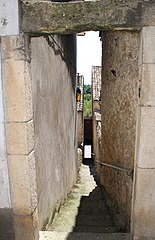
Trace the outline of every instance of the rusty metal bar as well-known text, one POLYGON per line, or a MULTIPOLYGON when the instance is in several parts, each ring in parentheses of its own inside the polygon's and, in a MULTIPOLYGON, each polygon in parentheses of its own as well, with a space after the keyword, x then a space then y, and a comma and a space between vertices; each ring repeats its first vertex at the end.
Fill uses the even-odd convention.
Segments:
POLYGON ((133 175, 133 170, 131 169, 126 168, 122 167, 120 167, 110 164, 98 161, 99 160, 95 160, 95 162, 103 166, 109 167, 117 170, 127 172, 128 175, 131 176, 133 175))

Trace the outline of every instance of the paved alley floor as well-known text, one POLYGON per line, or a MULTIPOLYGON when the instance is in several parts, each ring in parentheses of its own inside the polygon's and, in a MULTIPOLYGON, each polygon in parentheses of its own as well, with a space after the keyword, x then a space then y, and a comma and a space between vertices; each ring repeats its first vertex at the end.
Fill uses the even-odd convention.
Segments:
POLYGON ((96 177, 94 166, 87 161, 86 165, 82 164, 80 173, 79 180, 69 195, 67 200, 61 208, 59 213, 57 213, 51 226, 49 226, 48 231, 40 232, 40 240, 78 240, 76 239, 85 240, 98 240, 102 239, 109 240, 130 240, 129 234, 117 233, 118 229, 114 225, 112 217, 104 201, 102 191, 95 181, 96 177))

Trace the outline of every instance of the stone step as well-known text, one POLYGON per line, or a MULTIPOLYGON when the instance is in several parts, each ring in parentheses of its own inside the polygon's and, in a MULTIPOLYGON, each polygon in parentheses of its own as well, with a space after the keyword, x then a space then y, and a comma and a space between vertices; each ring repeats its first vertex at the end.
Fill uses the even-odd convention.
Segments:
POLYGON ((132 239, 130 234, 128 233, 82 233, 70 232, 72 233, 64 232, 56 232, 46 231, 42 231, 41 233, 40 231, 40 236, 39 240, 130 240, 132 239))
POLYGON ((107 226, 99 225, 95 226, 91 225, 78 225, 74 226, 66 226, 56 227, 56 230, 55 228, 51 228, 49 231, 65 232, 69 232, 72 231, 78 233, 76 232, 85 233, 113 233, 122 232, 120 228, 118 228, 111 226, 107 226))
POLYGON ((83 233, 115 233, 120 232, 118 233, 122 232, 117 229, 119 228, 108 226, 104 226, 100 225, 102 226, 97 225, 99 226, 88 225, 90 226, 86 225, 79 226, 75 225, 77 226, 72 229, 74 229, 73 232, 80 233, 78 232, 83 233))
POLYGON ((111 219, 109 215, 109 217, 107 216, 87 215, 79 215, 78 217, 77 215, 76 222, 76 226, 91 226, 89 225, 94 226, 113 226, 113 224, 111 224, 111 219))

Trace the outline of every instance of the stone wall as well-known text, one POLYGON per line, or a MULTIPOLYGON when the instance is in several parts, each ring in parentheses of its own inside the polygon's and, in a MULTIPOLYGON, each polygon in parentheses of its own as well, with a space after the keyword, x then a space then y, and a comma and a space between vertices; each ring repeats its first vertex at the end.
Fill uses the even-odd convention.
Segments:
POLYGON ((19 12, 18 5, 18 0, 10 0, 9 2, 2 0, 0 2, 0 239, 6 240, 9 239, 13 239, 14 235, 13 222, 13 216, 11 200, 10 188, 9 169, 8 170, 9 165, 7 155, 7 148, 6 144, 7 140, 6 133, 6 126, 5 105, 4 83, 5 81, 4 56, 4 47, 3 43, 6 35, 14 35, 19 33, 19 29, 18 12, 19 12))
POLYGON ((54 37, 44 37, 30 38, 23 34, 12 36, 5 36, 1 37, 0 62, 0 111, 1 115, 0 122, 0 170, 1 174, 0 187, 0 237, 4 240, 12 239, 21 240, 38 240, 38 229, 41 229, 50 220, 57 209, 64 200, 67 194, 71 189, 76 180, 77 169, 76 150, 77 145, 76 136, 76 110, 75 91, 76 85, 75 64, 75 58, 76 42, 74 36, 54 37))
MULTIPOLYGON (((103 59, 102 64, 103 68, 102 75, 102 96, 101 94, 102 102, 102 162, 129 170, 133 170, 134 166, 135 145, 136 125, 136 109, 138 90, 138 51, 139 37, 138 33, 134 32, 120 31, 121 32, 114 31, 116 32, 102 32, 103 50, 103 59)), ((133 185, 132 178, 132 174, 128 175, 126 171, 121 171, 111 167, 101 165, 98 171, 103 185, 111 201, 111 206, 115 209, 117 214, 123 218, 124 227, 128 227, 130 222, 131 210, 132 187, 133 185)))
MULTIPOLYGON (((32 99, 30 65, 28 38, 22 34, 15 36, 6 36, 1 39, 2 51, 2 68, 3 90, 4 102, 5 124, 6 148, 10 188, 11 195, 10 212, 10 223, 14 226, 15 240, 24 239, 37 239, 38 235, 37 228, 37 224, 34 219, 37 219, 37 205, 36 182, 35 160, 34 155, 34 139, 33 122, 32 99)), ((5 232, 6 239, 14 239, 13 235, 8 237, 5 232)))
POLYGON ((34 121, 35 153, 37 177, 38 208, 39 222, 39 227, 40 229, 51 220, 55 212, 63 202, 76 180, 77 167, 76 158, 76 150, 77 146, 76 137, 76 100, 75 96, 76 84, 76 74, 75 70, 76 62, 76 41, 75 36, 71 35, 66 36, 54 36, 31 38, 30 46, 31 52, 31 65, 32 83, 33 101, 34 121))
POLYGON ((134 234, 134 240, 140 240, 147 239, 145 240, 155 239, 155 176, 155 163, 154 159, 155 147, 155 138, 154 140, 155 132, 155 83, 154 79, 155 73, 155 27, 151 26, 147 26, 142 29, 140 36, 139 57, 139 85, 140 89, 139 96, 137 116, 136 148, 135 157, 136 155, 135 169, 134 180, 133 203, 132 226, 132 231, 134 234))
POLYGON ((82 148, 84 139, 83 140, 84 134, 84 124, 83 111, 78 111, 77 122, 78 137, 78 147, 81 148, 82 148))
MULTIPOLYGON (((97 161, 101 161, 101 113, 97 112, 94 112, 93 115, 93 158, 94 162, 97 161)), ((96 167, 98 167, 98 165, 96 162, 96 167)))

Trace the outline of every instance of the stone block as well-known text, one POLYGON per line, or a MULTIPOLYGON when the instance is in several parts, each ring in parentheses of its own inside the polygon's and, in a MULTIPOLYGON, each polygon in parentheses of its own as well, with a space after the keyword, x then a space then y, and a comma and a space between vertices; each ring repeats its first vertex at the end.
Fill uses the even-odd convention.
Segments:
POLYGON ((15 215, 14 218, 15 237, 16 240, 38 240, 39 238, 39 232, 37 228, 34 224, 33 217, 33 215, 27 216, 19 216, 15 215))
POLYGON ((155 238, 145 237, 141 237, 133 236, 133 240, 155 240, 155 238))
POLYGON ((139 237, 141 239, 145 239, 145 237, 149 239, 153 238, 155 235, 155 193, 154 189, 155 177, 155 169, 142 169, 136 168, 135 185, 135 194, 133 207, 134 211, 133 217, 134 229, 134 235, 139 237))
POLYGON ((137 165, 142 168, 155 168, 155 161, 154 157, 155 149, 155 137, 154 139, 155 133, 155 107, 139 107, 138 115, 139 127, 137 131, 137 146, 136 153, 137 161, 137 165))
POLYGON ((2 50, 2 60, 10 59, 19 60, 29 60, 29 49, 28 51, 29 38, 26 36, 22 34, 14 36, 9 36, 3 37, 1 38, 2 50))
POLYGON ((5 117, 6 121, 27 121, 31 119, 32 117, 32 101, 31 82, 29 65, 27 62, 23 61, 9 60, 7 60, 3 62, 3 75, 5 103, 5 117))
POLYGON ((154 78, 155 74, 155 65, 153 64, 143 64, 141 67, 141 87, 140 100, 140 104, 143 105, 155 106, 155 82, 154 78))
POLYGON ((12 206, 14 214, 21 215, 30 215, 32 211, 31 206, 31 198, 30 175, 29 170, 30 172, 29 163, 29 157, 25 155, 10 155, 8 156, 9 168, 10 176, 11 192, 11 196, 12 206))
MULTIPOLYGON (((35 208, 36 209, 38 203, 37 190, 37 184, 36 173, 36 169, 35 160, 34 151, 33 151, 29 154, 28 158, 29 164, 29 174, 30 180, 31 196, 31 204, 32 212, 35 208)), ((36 210, 35 216, 37 219, 37 212, 36 210)))
POLYGON ((143 45, 142 56, 143 60, 141 61, 145 64, 146 63, 155 63, 155 26, 146 26, 144 27, 143 27, 142 31, 143 45))
POLYGON ((143 29, 140 33, 140 38, 138 48, 139 48, 138 53, 138 64, 139 66, 142 65, 143 61, 143 29))
POLYGON ((16 122, 6 123, 6 128, 7 140, 6 138, 7 144, 7 150, 9 154, 29 154, 32 150, 34 147, 34 134, 33 121, 30 121, 26 123, 20 123, 16 122))

